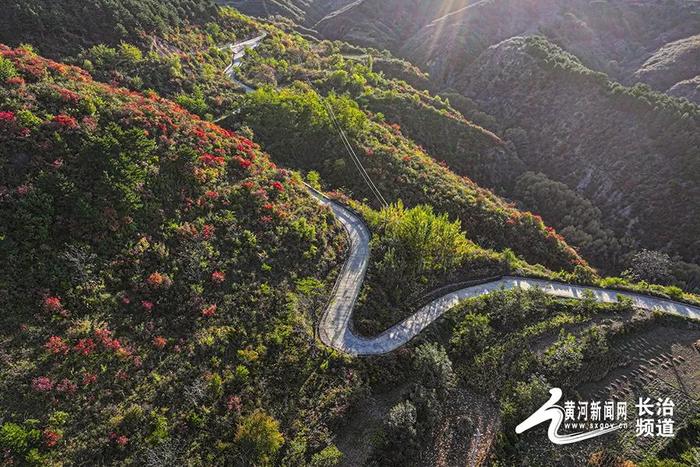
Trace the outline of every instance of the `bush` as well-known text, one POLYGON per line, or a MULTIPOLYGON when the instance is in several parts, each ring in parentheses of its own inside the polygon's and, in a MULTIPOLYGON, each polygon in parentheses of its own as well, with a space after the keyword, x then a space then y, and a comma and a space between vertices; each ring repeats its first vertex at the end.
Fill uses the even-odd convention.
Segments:
POLYGON ((240 447, 241 451, 247 460, 253 464, 266 464, 270 463, 284 442, 284 439, 279 430, 279 422, 278 422, 261 410, 257 410, 250 415, 243 418, 236 432, 235 438, 240 447))
POLYGON ((11 78, 16 76, 17 74, 16 70, 12 62, 8 60, 3 57, 0 57, 0 82, 4 82, 11 78))
POLYGON ((30 433, 21 426, 17 424, 9 422, 5 422, 0 429, 0 446, 16 453, 23 453, 28 449, 30 442, 30 433))
POLYGON ((542 362, 545 369, 551 380, 561 382, 561 386, 566 386, 572 383, 574 376, 579 372, 583 365, 584 360, 583 345, 573 334, 567 334, 562 330, 558 340, 546 350, 542 362))
POLYGON ((454 330, 450 342, 455 353, 461 357, 467 358, 478 353, 488 345, 492 330, 488 315, 469 313, 458 323, 454 330))
POLYGON ((451 362, 444 348, 437 344, 431 343, 421 345, 417 348, 414 362, 415 374, 416 380, 425 387, 437 390, 442 397, 446 398, 448 394, 456 385, 456 379, 451 362))
POLYGON ((332 445, 325 448, 321 451, 313 455, 311 461, 311 467, 332 467, 337 465, 341 462, 343 455, 341 451, 334 445, 332 445))

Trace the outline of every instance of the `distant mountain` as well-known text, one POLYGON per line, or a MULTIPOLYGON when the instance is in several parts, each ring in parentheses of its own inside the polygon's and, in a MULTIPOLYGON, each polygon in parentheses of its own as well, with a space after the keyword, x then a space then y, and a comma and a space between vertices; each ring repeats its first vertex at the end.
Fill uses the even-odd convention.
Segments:
POLYGON ((399 50, 405 45, 407 41, 433 20, 440 18, 464 7, 469 4, 469 0, 446 1, 442 0, 396 0, 374 1, 359 0, 354 2, 345 8, 327 15, 312 27, 320 32, 323 37, 345 40, 360 45, 382 49, 399 50))
MULTIPOLYGON (((325 38, 346 40, 361 45, 390 50, 425 68, 435 80, 447 85, 455 84, 456 76, 488 47, 513 36, 539 34, 579 57, 588 67, 608 73, 617 80, 629 82, 638 68, 658 50, 672 42, 687 38, 700 31, 700 3, 692 0, 673 0, 665 2, 646 0, 631 2, 621 0, 599 1, 577 0, 487 0, 475 1, 359 0, 326 16, 313 26, 325 38)), ((243 4, 239 7, 245 12, 251 12, 249 5, 243 4)))
POLYGON ((653 53, 666 43, 688 37, 700 30, 700 3, 693 1, 680 0, 669 2, 648 1, 630 2, 619 0, 605 1, 559 0, 487 0, 474 3, 453 14, 441 18, 425 26, 401 48, 399 53, 428 68, 434 78, 440 78, 452 85, 460 71, 469 65, 486 48, 514 36, 540 34, 581 59, 584 64, 593 69, 606 72, 616 79, 627 82, 634 71, 653 53))
POLYGON ((300 25, 311 26, 315 24, 327 15, 341 11, 346 7, 357 2, 357 0, 217 0, 219 4, 224 5, 231 6, 251 16, 264 17, 279 15, 288 17, 300 25))

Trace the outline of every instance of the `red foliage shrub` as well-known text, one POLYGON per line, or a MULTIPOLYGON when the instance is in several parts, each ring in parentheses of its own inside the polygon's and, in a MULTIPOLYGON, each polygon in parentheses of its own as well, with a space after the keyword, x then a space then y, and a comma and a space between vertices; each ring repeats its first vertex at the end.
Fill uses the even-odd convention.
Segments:
POLYGON ((49 429, 45 429, 42 434, 42 437, 44 444, 47 448, 51 448, 56 446, 61 439, 62 435, 56 432, 49 429))
POLYGON ((226 405, 227 409, 229 412, 233 412, 240 413, 242 408, 241 398, 238 396, 234 395, 227 397, 226 405))
POLYGON ((163 349, 167 344, 167 339, 161 336, 157 336, 153 338, 153 344, 155 348, 159 349, 163 349))
POLYGON ((152 272, 146 280, 147 284, 153 287, 157 288, 164 287, 168 287, 171 283, 171 281, 167 275, 156 272, 152 272))
POLYGON ((210 239, 213 235, 215 231, 215 230, 214 226, 207 224, 203 226, 202 233, 202 237, 205 239, 210 239))
POLYGON ((112 332, 108 329, 97 329, 94 333, 96 337, 106 350, 112 350, 118 352, 122 349, 122 345, 118 338, 112 338, 112 332))
POLYGON ((59 354, 64 355, 68 354, 69 350, 69 346, 63 340, 60 336, 51 336, 45 344, 45 348, 51 353, 55 355, 59 354))
POLYGON ((217 311, 217 306, 216 304, 212 304, 207 306, 202 309, 202 315, 205 317, 211 317, 215 315, 217 311))
POLYGON ((58 91, 60 97, 64 102, 71 103, 75 103, 79 102, 81 98, 79 94, 64 88, 60 88, 56 90, 58 91))
POLYGON ((60 127, 70 129, 74 129, 78 128, 78 124, 76 119, 70 116, 64 114, 60 114, 53 117, 52 122, 60 127))
POLYGON ((7 111, 4 111, 0 112, 0 122, 12 122, 15 120, 15 116, 14 112, 7 111))
POLYGON ((225 280, 225 273, 220 271, 214 271, 211 276, 212 281, 219 284, 224 282, 225 280))
POLYGON ((40 376, 32 380, 32 389, 38 392, 49 392, 54 388, 54 383, 52 379, 46 376, 40 376))
POLYGON ((87 356, 94 352, 96 348, 96 345, 92 338, 85 338, 81 339, 75 344, 74 349, 77 353, 82 355, 87 356))
POLYGON ((59 312, 63 310, 60 298, 55 296, 51 296, 44 299, 44 303, 43 304, 45 309, 50 312, 59 312))
POLYGON ((271 187, 279 192, 284 192, 284 187, 281 182, 277 181, 276 181, 272 183, 271 187))
POLYGON ((96 383, 97 379, 97 375, 93 373, 87 372, 83 373, 82 384, 83 386, 87 386, 96 383))
POLYGON ((18 86, 22 86, 25 84, 25 80, 22 77, 18 76, 13 76, 15 77, 8 78, 6 81, 7 84, 12 85, 18 86))
POLYGON ((127 445, 129 441, 128 437, 124 435, 119 435, 115 432, 111 432, 109 435, 109 439, 119 446, 119 447, 123 447, 127 445))
POLYGON ((225 158, 220 156, 215 156, 209 153, 204 153, 206 154, 201 155, 199 159, 204 165, 212 167, 221 166, 225 164, 225 158))
POLYGON ((234 159, 239 165, 241 168, 245 169, 249 168, 252 164, 252 161, 244 158, 240 156, 236 156, 234 159))
POLYGON ((74 394, 77 390, 77 384, 66 378, 62 379, 56 386, 56 390, 61 393, 68 394, 74 394))

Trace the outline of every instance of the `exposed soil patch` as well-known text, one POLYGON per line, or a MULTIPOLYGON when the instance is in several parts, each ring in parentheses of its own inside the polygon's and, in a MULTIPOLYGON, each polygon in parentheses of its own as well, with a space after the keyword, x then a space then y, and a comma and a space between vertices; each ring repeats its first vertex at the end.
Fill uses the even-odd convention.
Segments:
POLYGON ((401 386, 386 393, 375 395, 369 398, 366 403, 353 414, 349 423, 338 433, 335 444, 344 455, 340 464, 341 467, 352 467, 366 464, 371 452, 372 442, 380 432, 384 421, 390 409, 402 400, 402 395, 407 387, 401 386))
POLYGON ((476 466, 485 465, 500 425, 497 408, 490 403, 487 399, 468 390, 459 390, 454 395, 445 409, 447 413, 439 423, 433 445, 426 455, 427 465, 443 467, 462 466, 476 466))

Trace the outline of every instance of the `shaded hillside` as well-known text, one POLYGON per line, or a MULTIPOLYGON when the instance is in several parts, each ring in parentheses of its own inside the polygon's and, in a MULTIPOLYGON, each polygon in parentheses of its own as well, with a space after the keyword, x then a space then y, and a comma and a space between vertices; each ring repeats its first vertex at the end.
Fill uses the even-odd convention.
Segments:
POLYGON ((400 53, 427 67, 433 77, 451 84, 459 82, 459 75, 485 48, 516 35, 541 34, 581 59, 587 66, 610 74, 618 79, 626 80, 649 55, 671 40, 681 39, 697 32, 700 27, 699 7, 696 2, 684 1, 665 3, 652 1, 632 2, 620 1, 601 2, 550 0, 491 0, 476 3, 471 7, 436 21, 422 29, 402 48, 400 53))
POLYGON ((697 177, 700 172, 699 107, 650 91, 648 87, 627 88, 608 80, 605 75, 589 71, 574 57, 541 38, 514 38, 489 49, 472 65, 469 79, 464 81, 460 89, 506 125, 523 128, 528 135, 519 146, 519 155, 529 166, 581 192, 603 211, 604 218, 621 233, 629 233, 647 247, 679 253, 692 262, 699 262, 700 190, 697 177))
POLYGON ((54 57, 65 56, 79 52, 83 48, 99 43, 118 44, 120 40, 135 40, 146 34, 157 33, 161 34, 170 29, 192 22, 204 23, 215 17, 216 9, 213 0, 69 0, 63 1, 41 0, 6 1, 3 7, 3 13, 0 17, 0 42, 12 45, 27 43, 35 44, 42 54, 54 57))
POLYGON ((668 91, 668 94, 675 97, 684 98, 699 105, 700 105, 700 74, 691 79, 678 82, 668 91))
POLYGON ((248 15, 258 17, 266 17, 278 15, 288 17, 298 24, 308 26, 312 26, 327 15, 338 11, 357 1, 355 0, 217 0, 217 3, 233 7, 248 15))
POLYGON ((523 167, 513 148, 492 132, 470 122, 445 99, 417 89, 393 76, 420 79, 420 75, 405 62, 377 55, 376 51, 359 49, 363 54, 344 53, 345 44, 332 44, 328 42, 314 42, 276 28, 268 27, 269 36, 242 64, 240 74, 244 80, 254 86, 274 85, 279 87, 291 85, 296 81, 308 81, 323 92, 346 93, 366 111, 382 117, 387 123, 399 125, 404 136, 420 145, 437 161, 444 161, 457 174, 469 177, 483 187, 498 188, 510 186, 523 167), (394 64, 388 68, 392 74, 384 74, 385 64, 394 64))
POLYGON ((332 39, 339 39, 364 46, 393 50, 399 50, 405 43, 409 39, 424 26, 434 19, 439 18, 461 8, 470 3, 469 0, 446 1, 442 0, 404 0, 372 1, 363 0, 355 2, 348 7, 327 16, 313 26, 324 37, 332 39))
MULTIPOLYGON (((381 112, 390 122, 399 122, 405 135, 420 144, 437 160, 443 160, 454 170, 513 199, 526 209, 544 211, 542 203, 527 204, 513 189, 515 178, 527 170, 544 171, 519 152, 578 151, 578 134, 561 129, 555 142, 545 132, 532 139, 513 121, 493 112, 487 101, 503 102, 502 95, 483 92, 464 93, 471 76, 480 74, 473 62, 489 47, 518 34, 540 34, 578 56, 586 67, 604 71, 625 82, 635 82, 634 73, 656 52, 659 60, 666 59, 656 78, 667 80, 675 87, 663 91, 693 100, 698 92, 693 73, 699 62, 692 59, 692 47, 667 45, 693 43, 688 37, 700 30, 700 13, 697 2, 686 1, 658 2, 519 1, 489 0, 465 5, 459 2, 409 2, 364 0, 325 18, 317 27, 324 37, 346 39, 364 45, 390 48, 393 52, 412 59, 430 73, 429 78, 406 64, 371 51, 373 69, 449 98, 448 108, 408 93, 395 92, 400 86, 391 86, 393 92, 374 92, 358 99, 368 110, 381 112), (494 157, 494 149, 476 151, 472 121, 498 135, 506 151, 494 157), (461 113, 470 120, 466 127, 448 116, 461 113), (692 79, 676 82, 687 74, 692 79), (445 15, 442 10, 451 8, 455 10, 445 15), (679 48, 689 53, 677 55, 679 48)), ((595 264, 610 271, 621 272, 630 253, 645 245, 668 246, 670 252, 692 251, 692 246, 675 247, 673 234, 658 224, 654 231, 663 232, 666 237, 639 244, 645 233, 635 231, 637 219, 615 199, 598 202, 608 196, 619 196, 606 188, 611 180, 588 181, 590 188, 602 182, 600 190, 581 190, 569 180, 567 189, 578 193, 555 193, 573 204, 552 211, 558 213, 545 219, 567 233, 569 241, 578 248, 583 248, 595 264), (560 213, 573 212, 591 202, 603 213, 594 226, 560 213)), ((637 138, 639 128, 617 119, 610 135, 619 142, 602 141, 603 146, 611 147, 629 139, 634 152, 644 145, 637 138)), ((679 145, 687 151, 694 143, 667 136, 655 147, 662 159, 679 145)), ((558 115, 562 110, 556 100, 536 100, 541 114, 558 115)), ((599 101, 596 111, 604 116, 616 111, 603 104, 608 101, 599 101)), ((510 102, 511 107, 519 106, 524 119, 529 101, 510 102)), ((582 142, 590 150, 597 137, 582 142)), ((555 183, 564 179, 554 177, 549 187, 563 187, 555 183)), ((638 175, 637 180, 651 175, 652 171, 643 169, 647 175, 638 175)), ((656 130, 653 122, 647 121, 649 130, 656 130)), ((575 93, 579 96, 587 95, 588 90, 575 93)), ((657 205, 663 195, 655 194, 657 205)), ((567 162, 558 160, 562 169, 567 162)), ((693 182, 689 174, 685 183, 693 182)), ((479 83, 486 84, 490 76, 479 83)), ((675 125, 667 121, 662 126, 675 125)))
POLYGON ((328 414, 345 405, 360 382, 335 364, 338 358, 315 344, 313 323, 343 252, 343 237, 329 210, 321 208, 292 173, 274 166, 252 141, 197 118, 167 100, 97 83, 83 70, 40 58, 27 50, 0 47, 0 209, 0 307, 13 312, 0 316, 0 443, 3 461, 12 464, 147 464, 164 459, 205 459, 217 466, 234 457, 255 465, 288 455, 280 446, 293 438, 310 448, 294 449, 295 460, 304 459, 329 446, 328 414), (252 448, 250 431, 259 428, 268 444, 252 448), (319 431, 302 434, 298 427, 312 423, 319 431), (332 368, 319 372, 322 362, 332 368))

